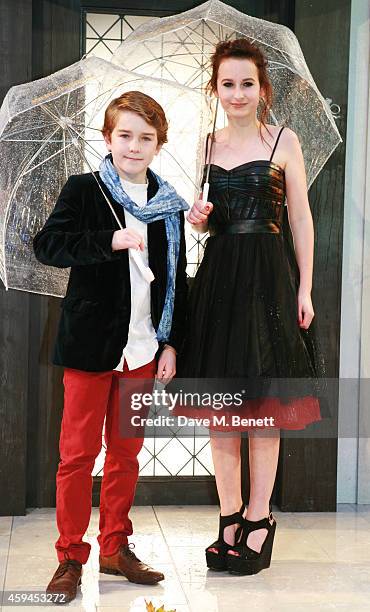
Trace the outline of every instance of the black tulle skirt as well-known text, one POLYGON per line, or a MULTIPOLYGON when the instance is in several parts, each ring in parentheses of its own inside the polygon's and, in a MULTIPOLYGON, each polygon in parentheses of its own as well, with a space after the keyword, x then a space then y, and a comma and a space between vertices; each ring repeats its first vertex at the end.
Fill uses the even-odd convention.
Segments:
POLYGON ((185 347, 178 364, 178 377, 197 379, 248 379, 252 381, 275 379, 283 379, 282 393, 256 394, 246 399, 240 409, 248 417, 262 417, 267 414, 274 416, 276 427, 290 429, 302 429, 328 415, 326 405, 315 391, 318 380, 325 378, 325 364, 317 340, 315 318, 308 330, 300 329, 298 322, 297 294, 299 282, 299 270, 289 244, 281 234, 236 234, 211 236, 207 240, 203 258, 192 284, 189 301, 189 312, 185 347), (307 391, 297 396, 295 391, 289 392, 289 381, 295 379, 307 379, 307 391))

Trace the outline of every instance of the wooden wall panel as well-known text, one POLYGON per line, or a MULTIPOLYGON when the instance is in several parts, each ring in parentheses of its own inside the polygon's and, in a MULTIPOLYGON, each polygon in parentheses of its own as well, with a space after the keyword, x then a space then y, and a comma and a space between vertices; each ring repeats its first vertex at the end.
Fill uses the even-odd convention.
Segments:
MULTIPOLYGON (((339 105, 341 110, 336 124, 344 142, 338 146, 310 190, 309 196, 315 227, 315 248, 313 300, 319 338, 325 355, 328 377, 337 377, 339 373, 339 359, 343 221, 347 111, 350 20, 351 0, 327 0, 324 4, 318 0, 296 0, 295 15, 295 31, 314 79, 323 95, 339 105)), ((282 443, 277 484, 277 502, 282 510, 323 511, 334 511, 336 507, 337 437, 325 439, 284 439, 282 443)), ((333 409, 333 416, 337 420, 337 402, 333 409)))
MULTIPOLYGON (((25 514, 26 486, 25 469, 26 463, 27 421, 28 334, 29 295, 25 293, 11 290, 6 291, 1 283, 0 290, 0 501, 0 515, 25 514)), ((32 5, 31 0, 21 0, 16 3, 9 1, 0 3, 0 51, 2 64, 0 74, 0 103, 10 87, 31 79, 32 5)))
MULTIPOLYGON (((63 387, 62 383, 63 369, 51 364, 54 341, 60 313, 60 299, 32 294, 30 298, 30 341, 28 383, 29 396, 28 407, 27 497, 27 506, 32 507, 39 506, 55 506, 55 475, 59 459, 58 444, 63 406, 63 387)), ((32 73, 33 80, 48 75, 71 64, 80 59, 80 5, 79 0, 52 1, 48 0, 33 0, 32 73)))

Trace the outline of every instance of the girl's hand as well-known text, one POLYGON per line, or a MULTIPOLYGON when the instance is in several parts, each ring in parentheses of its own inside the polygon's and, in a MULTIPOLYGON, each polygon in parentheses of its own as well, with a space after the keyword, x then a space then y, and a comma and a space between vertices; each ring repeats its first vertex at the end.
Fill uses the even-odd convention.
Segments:
POLYGON ((298 320, 299 326, 303 329, 308 329, 314 317, 314 312, 310 292, 304 292, 298 291, 298 320))
POLYGON ((158 369, 156 374, 156 378, 165 384, 168 384, 176 374, 176 353, 175 349, 170 346, 165 346, 165 347, 160 355, 158 363, 158 369))
POLYGON ((144 240, 143 236, 136 231, 132 229, 128 228, 123 228, 125 229, 115 231, 113 235, 112 242, 112 251, 121 250, 131 248, 143 251, 145 247, 144 240))
POLYGON ((187 215, 187 220, 193 225, 197 225, 206 223, 209 215, 213 209, 213 204, 210 202, 204 202, 201 200, 197 200, 194 204, 191 209, 187 215))

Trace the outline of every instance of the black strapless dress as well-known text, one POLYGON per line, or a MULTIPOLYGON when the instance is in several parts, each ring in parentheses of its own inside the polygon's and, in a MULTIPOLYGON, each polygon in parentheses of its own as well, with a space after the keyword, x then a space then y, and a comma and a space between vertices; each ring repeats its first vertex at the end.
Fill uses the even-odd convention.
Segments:
MULTIPOLYGON (((189 301, 189 316, 184 354, 179 360, 178 377, 203 378, 315 378, 325 376, 325 365, 316 341, 314 320, 308 330, 300 329, 297 317, 297 293, 299 282, 299 269, 282 232, 285 197, 285 174, 282 168, 270 160, 254 160, 227 170, 215 164, 211 164, 209 200, 215 206, 209 217, 209 237, 206 242, 203 258, 192 285, 189 301)), ((275 426, 288 429, 302 429, 308 424, 321 419, 320 400, 311 394, 304 397, 281 398, 273 397, 243 403, 243 410, 250 415, 260 416, 267 414, 275 417, 275 426)))

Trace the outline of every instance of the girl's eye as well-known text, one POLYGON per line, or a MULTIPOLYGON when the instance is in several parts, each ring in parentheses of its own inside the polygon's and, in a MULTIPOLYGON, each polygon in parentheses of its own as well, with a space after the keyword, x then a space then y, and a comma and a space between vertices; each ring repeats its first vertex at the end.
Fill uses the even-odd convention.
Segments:
MULTIPOLYGON (((233 85, 233 83, 229 82, 225 82, 223 85, 226 87, 232 87, 233 85)), ((245 84, 243 85, 248 87, 254 85, 250 82, 246 82, 247 83, 243 83, 245 84)))
POLYGON ((121 137, 124 138, 128 138, 128 134, 122 134, 121 137))

